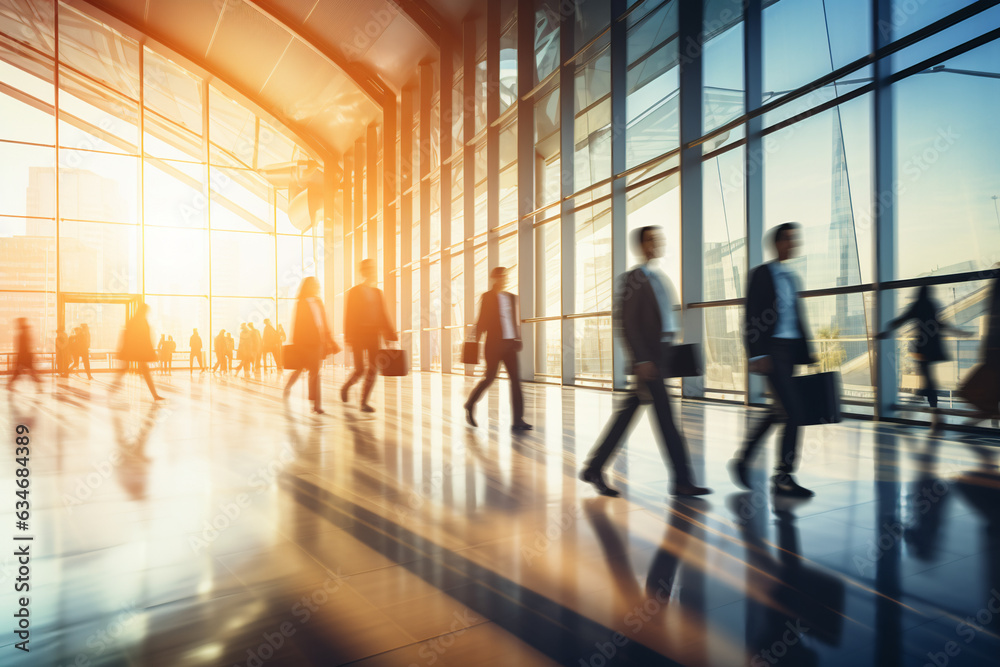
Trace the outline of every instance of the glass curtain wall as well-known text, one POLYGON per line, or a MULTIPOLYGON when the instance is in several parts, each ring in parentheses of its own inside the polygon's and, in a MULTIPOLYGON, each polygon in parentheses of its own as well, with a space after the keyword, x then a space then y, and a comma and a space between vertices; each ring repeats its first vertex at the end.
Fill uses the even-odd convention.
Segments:
POLYGON ((56 330, 62 320, 67 332, 85 321, 91 327, 95 367, 108 367, 129 300, 144 300, 151 306, 150 321, 155 334, 173 337, 184 360, 193 328, 197 328, 208 352, 219 329, 227 329, 238 340, 240 323, 253 322, 259 329, 266 318, 289 329, 296 290, 303 277, 315 274, 323 284, 323 224, 303 232, 296 182, 323 169, 323 162, 268 119, 255 114, 230 94, 177 64, 173 55, 146 47, 77 9, 61 3, 33 0, 0 7, 0 115, 19 120, 0 124, 0 258, 0 350, 10 364, 14 317, 28 317, 44 367, 50 364, 56 330))
MULTIPOLYGON (((473 372, 459 363, 460 345, 494 265, 515 268, 525 260, 518 247, 530 239, 533 268, 511 272, 511 289, 532 298, 522 318, 532 337, 533 380, 615 387, 626 369, 614 368, 612 320, 614 274, 635 263, 628 235, 642 225, 660 224, 668 241, 662 269, 686 298, 684 318, 705 350, 704 395, 755 403, 742 343, 742 306, 749 269, 771 257, 770 233, 782 221, 802 224, 802 248, 794 267, 800 278, 821 370, 840 370, 851 409, 872 412, 880 394, 892 393, 904 408, 919 399, 907 341, 881 347, 872 340, 878 309, 901 313, 919 284, 931 284, 948 321, 976 336, 984 329, 989 270, 1000 260, 999 153, 988 110, 1000 100, 1000 42, 988 39, 1000 23, 1000 8, 973 3, 878 3, 871 0, 846 0, 836 6, 817 0, 741 0, 582 2, 487 0, 465 21, 447 82, 415 72, 407 118, 401 118, 399 144, 414 156, 400 155, 400 183, 410 182, 411 217, 402 216, 400 234, 412 239, 400 266, 409 267, 411 289, 400 294, 408 332, 450 330, 450 351, 439 350, 428 336, 413 336, 414 366, 453 372, 473 372), (682 229, 682 193, 700 200, 700 225, 682 229), (451 86, 451 116, 445 124, 436 105, 441 85, 451 86), (891 13, 876 45, 871 28, 879 6, 891 13), (875 378, 887 356, 896 377, 878 388, 875 378), (451 197, 447 238, 439 214, 442 197, 451 197), (441 132, 451 133, 450 154, 433 151, 441 132), (420 163, 420 141, 431 141, 431 164, 420 163), (451 192, 440 192, 440 174, 448 170, 451 192), (686 192, 682 172, 701 182, 686 192), (930 243, 945 220, 950 233, 930 243), (876 101, 891 113, 875 118, 876 101), (681 124, 682 111, 697 122, 681 124), (889 178, 880 196, 875 184, 889 178), (624 71, 623 86, 611 74, 624 71)), ((970 342, 948 339, 952 359, 942 373, 942 392, 952 392, 975 359, 970 342)))

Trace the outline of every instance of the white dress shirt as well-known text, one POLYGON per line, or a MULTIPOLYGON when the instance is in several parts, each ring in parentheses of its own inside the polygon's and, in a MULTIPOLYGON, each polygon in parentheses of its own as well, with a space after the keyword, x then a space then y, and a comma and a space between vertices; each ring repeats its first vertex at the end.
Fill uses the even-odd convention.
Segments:
POLYGON ((502 292, 497 295, 498 299, 500 320, 502 336, 504 340, 511 340, 516 338, 516 328, 514 322, 514 311, 512 299, 508 294, 502 292))
POLYGON ((796 339, 801 338, 796 302, 798 289, 795 274, 780 262, 770 262, 771 271, 775 286, 778 315, 774 330, 773 337, 785 339, 796 339))

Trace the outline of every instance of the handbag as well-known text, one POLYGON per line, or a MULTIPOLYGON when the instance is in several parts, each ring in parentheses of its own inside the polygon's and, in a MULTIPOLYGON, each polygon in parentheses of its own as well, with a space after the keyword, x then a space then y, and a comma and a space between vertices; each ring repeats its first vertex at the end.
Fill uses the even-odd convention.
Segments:
POLYGON ((984 363, 980 363, 973 367, 958 389, 959 395, 966 401, 981 411, 991 416, 996 416, 998 412, 998 403, 1000 403, 1000 372, 996 367, 984 363))
POLYGON ((834 371, 792 377, 792 381, 795 393, 799 396, 799 408, 801 412, 799 419, 799 425, 813 425, 833 423, 839 423, 841 419, 841 378, 839 372, 834 371))
POLYGON ((699 344, 683 344, 681 345, 666 345, 664 352, 665 358, 666 378, 681 377, 695 377, 703 375, 703 367, 699 344))
POLYGON ((405 350, 400 349, 390 348, 380 349, 376 356, 375 363, 376 367, 383 376, 392 377, 400 377, 408 375, 408 361, 405 350))

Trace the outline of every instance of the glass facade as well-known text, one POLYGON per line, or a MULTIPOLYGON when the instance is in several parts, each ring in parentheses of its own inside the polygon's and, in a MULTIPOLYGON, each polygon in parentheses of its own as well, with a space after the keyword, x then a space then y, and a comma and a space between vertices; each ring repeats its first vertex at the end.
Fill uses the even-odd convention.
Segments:
MULTIPOLYGON (((151 306, 150 322, 156 336, 174 336, 179 354, 186 353, 192 329, 197 328, 208 350, 218 330, 237 331, 241 322, 290 322, 294 293, 303 276, 316 275, 323 283, 323 221, 302 233, 289 219, 290 180, 275 173, 295 160, 321 170, 323 160, 236 97, 181 65, 174 54, 153 49, 68 5, 42 0, 0 6, 0 112, 6 120, 0 124, 0 259, 0 354, 13 352, 13 318, 27 316, 34 330, 36 351, 51 354, 60 322, 69 330, 85 321, 91 326, 96 367, 115 349, 128 302, 143 300, 151 306)), ((42 354, 43 369, 51 361, 42 354)))
MULTIPOLYGON (((0 110, 21 119, 19 127, 0 125, 0 158, 6 169, 0 206, 5 304, 28 304, 50 347, 63 293, 137 295, 162 308, 163 327, 185 312, 215 330, 266 316, 285 322, 300 277, 327 271, 334 327, 342 330, 341 310, 361 258, 375 257, 397 327, 415 370, 471 374, 480 370, 460 364, 460 351, 494 266, 507 266, 510 290, 521 295, 524 377, 538 381, 622 388, 626 375, 613 333, 614 279, 634 262, 629 236, 642 225, 661 225, 668 243, 662 265, 684 303, 685 340, 705 346, 705 383, 685 393, 757 402, 742 346, 742 305, 749 270, 770 258, 770 232, 785 220, 802 224, 801 252, 795 263, 823 370, 840 370, 849 400, 871 406, 904 398, 916 378, 904 352, 870 338, 904 307, 914 285, 939 285, 957 327, 980 331, 986 306, 983 273, 1000 261, 1000 147, 989 110, 1000 104, 1000 41, 988 39, 1000 23, 1000 9, 976 3, 916 3, 846 0, 835 7, 819 0, 778 0, 752 5, 737 0, 594 2, 525 1, 486 0, 462 24, 458 38, 440 46, 449 57, 417 65, 386 111, 338 160, 343 179, 326 199, 325 227, 299 232, 294 194, 274 177, 278 164, 323 162, 275 122, 158 49, 151 49, 68 6, 34 0, 31 30, 18 30, 14 12, 0 12, 0 110), (891 388, 876 378, 897 372, 891 388)), ((973 354, 956 340, 953 386, 973 354)))

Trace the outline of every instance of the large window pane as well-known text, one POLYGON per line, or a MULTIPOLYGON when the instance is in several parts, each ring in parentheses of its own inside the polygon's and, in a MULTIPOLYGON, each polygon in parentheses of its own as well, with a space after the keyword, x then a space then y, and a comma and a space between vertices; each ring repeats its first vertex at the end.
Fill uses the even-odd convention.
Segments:
POLYGON ((140 292, 141 261, 140 230, 138 226, 116 224, 81 222, 63 220, 60 224, 60 263, 61 289, 65 291, 110 293, 119 294, 140 292))
POLYGON ((705 368, 704 383, 707 392, 738 393, 745 392, 746 375, 745 354, 743 339, 743 306, 710 307, 704 310, 705 348, 705 368))
POLYGON ((679 147, 679 97, 677 21, 677 2, 667 2, 643 18, 635 21, 630 17, 626 44, 629 67, 628 73, 626 107, 627 124, 626 131, 626 160, 628 168, 640 164, 679 147))
POLYGON ((807 298, 803 301, 811 331, 813 351, 821 372, 839 371, 841 375, 843 396, 851 400, 871 401, 874 395, 871 359, 872 353, 871 330, 869 326, 871 311, 871 293, 807 298))
POLYGON ((894 85, 894 133, 896 180, 896 276, 901 278, 979 270, 991 267, 1000 257, 1000 214, 995 197, 1000 196, 1000 135, 995 130, 995 114, 989 111, 1000 107, 1000 41, 995 41, 947 62, 939 72, 914 75, 894 85))
POLYGON ((742 15, 744 3, 740 0, 709 0, 705 3, 704 18, 705 44, 702 55, 703 77, 703 128, 707 133, 744 113, 744 97, 743 62, 744 52, 742 15))
POLYGON ((322 278, 321 274, 317 271, 317 267, 313 257, 312 236, 295 236, 277 235, 277 267, 278 293, 280 298, 295 298, 302 281, 306 276, 316 276, 322 278))
MULTIPOLYGON (((134 155, 138 153, 139 110, 137 102, 62 67, 60 73, 60 106, 59 141, 61 146, 75 149, 104 151, 134 155)), ((61 154, 60 159, 65 166, 76 166, 72 158, 61 154)))
POLYGON ((247 170, 236 170, 217 167, 212 167, 210 172, 211 198, 210 212, 212 229, 218 229, 242 231, 274 231, 274 209, 272 199, 273 191, 267 182, 255 172, 247 170))
POLYGON ((139 74, 139 46, 134 40, 60 2, 59 13, 59 56, 60 62, 83 74, 89 79, 129 97, 133 100, 138 100, 140 95, 139 74))
POLYGON ((61 155, 59 193, 60 197, 60 217, 71 219, 139 224, 138 168, 138 158, 85 151, 75 151, 76 160, 68 160, 65 154, 61 155), (77 166, 67 166, 71 161, 77 166))
POLYGON ((649 184, 628 191, 627 200, 627 237, 626 237, 628 264, 637 263, 635 235, 639 228, 651 225, 660 226, 664 237, 664 256, 658 260, 660 269, 674 284, 678 291, 681 285, 681 240, 679 176, 675 174, 649 184))
POLYGON ((611 380, 612 366, 612 317, 583 318, 574 321, 575 341, 575 365, 576 381, 585 384, 589 382, 599 382, 603 383, 611 380))
POLYGON ((575 213, 576 237, 575 257, 576 261, 576 313, 585 313, 611 310, 613 277, 611 273, 611 251, 612 247, 611 208, 610 201, 607 200, 575 213))
POLYGON ((205 192, 204 183, 204 165, 146 158, 144 172, 144 220, 146 225, 195 228, 203 228, 207 226, 207 209, 208 199, 205 192))
POLYGON ((975 0, 950 0, 946 2, 923 2, 912 0, 890 0, 890 14, 887 26, 890 30, 888 37, 895 40, 912 33, 972 3, 975 0))
POLYGON ((0 139, 9 139, 47 144, 55 144, 55 125, 53 112, 54 96, 54 73, 50 60, 0 36, 0 79, 9 89, 0 90, 0 118, 17 119, 17 122, 0 122, 0 139))
POLYGON ((535 202, 536 208, 557 202, 561 195, 560 134, 560 113, 559 104, 560 96, 559 89, 557 88, 535 103, 535 125, 536 185, 535 202))
MULTIPOLYGON (((212 325, 217 336, 219 329, 224 329, 231 334, 238 348, 240 324, 253 322, 256 329, 262 330, 264 319, 270 319, 272 323, 276 322, 275 302, 273 298, 262 297, 252 298, 222 298, 214 297, 212 301, 212 325)), ((287 335, 291 336, 291 331, 286 323, 285 330, 287 335)))
POLYGON ((535 0, 535 33, 534 37, 535 51, 534 57, 535 67, 535 79, 533 83, 536 84, 558 68, 560 61, 560 34, 559 30, 561 17, 559 10, 560 0, 535 0))
POLYGON ((536 375, 545 375, 555 378, 561 377, 562 346, 561 337, 562 322, 558 320, 540 322, 535 324, 536 349, 535 366, 536 375))
POLYGON ((575 78, 574 105, 575 122, 574 133, 575 159, 574 168, 575 174, 574 189, 580 190, 611 176, 611 133, 610 70, 610 49, 606 48, 593 59, 578 67, 575 78))
POLYGON ((201 230, 177 229, 147 226, 144 230, 146 279, 145 292, 153 294, 180 294, 207 295, 209 291, 208 269, 209 263, 208 232, 201 230))
POLYGON ((54 29, 55 21, 55 3, 51 0, 5 0, 0 7, 0 31, 10 35, 16 35, 20 39, 49 57, 54 57, 55 49, 54 29))
POLYGON ((557 219, 536 228, 536 260, 535 265, 536 313, 542 317, 561 316, 561 221, 557 219))
POLYGON ((0 289, 11 290, 54 291, 56 284, 56 257, 55 224, 53 220, 20 219, 16 218, 0 218, 0 289))
POLYGON ((802 225, 799 254, 793 264, 804 289, 817 289, 857 284, 871 280, 871 167, 870 96, 864 96, 829 111, 807 119, 769 136, 764 161, 764 183, 765 257, 773 256, 773 246, 767 231, 786 221, 797 221, 802 225))
POLYGON ((741 298, 745 295, 746 241, 744 171, 745 149, 741 147, 729 151, 703 163, 703 237, 704 241, 703 278, 703 296, 706 301, 741 298))
POLYGON ((0 214, 20 216, 41 217, 54 217, 55 213, 55 148, 50 148, 8 143, 0 141, 0 165, 3 165, 3 178, 0 178, 0 214))
MULTIPOLYGON (((16 340, 16 318, 27 317, 32 334, 33 352, 40 353, 54 351, 54 338, 57 326, 56 309, 56 295, 52 293, 22 293, 0 292, 0 352, 14 352, 16 340)), ((36 368, 45 369, 52 368, 47 358, 36 359, 36 368)))
POLYGON ((273 299, 276 290, 275 275, 275 239, 272 235, 213 231, 211 238, 212 278, 213 295, 228 296, 264 296, 273 299))
POLYGON ((202 94, 203 88, 201 80, 164 57, 147 48, 144 57, 144 103, 146 108, 161 119, 177 125, 193 134, 201 136, 203 132, 203 103, 202 94))

